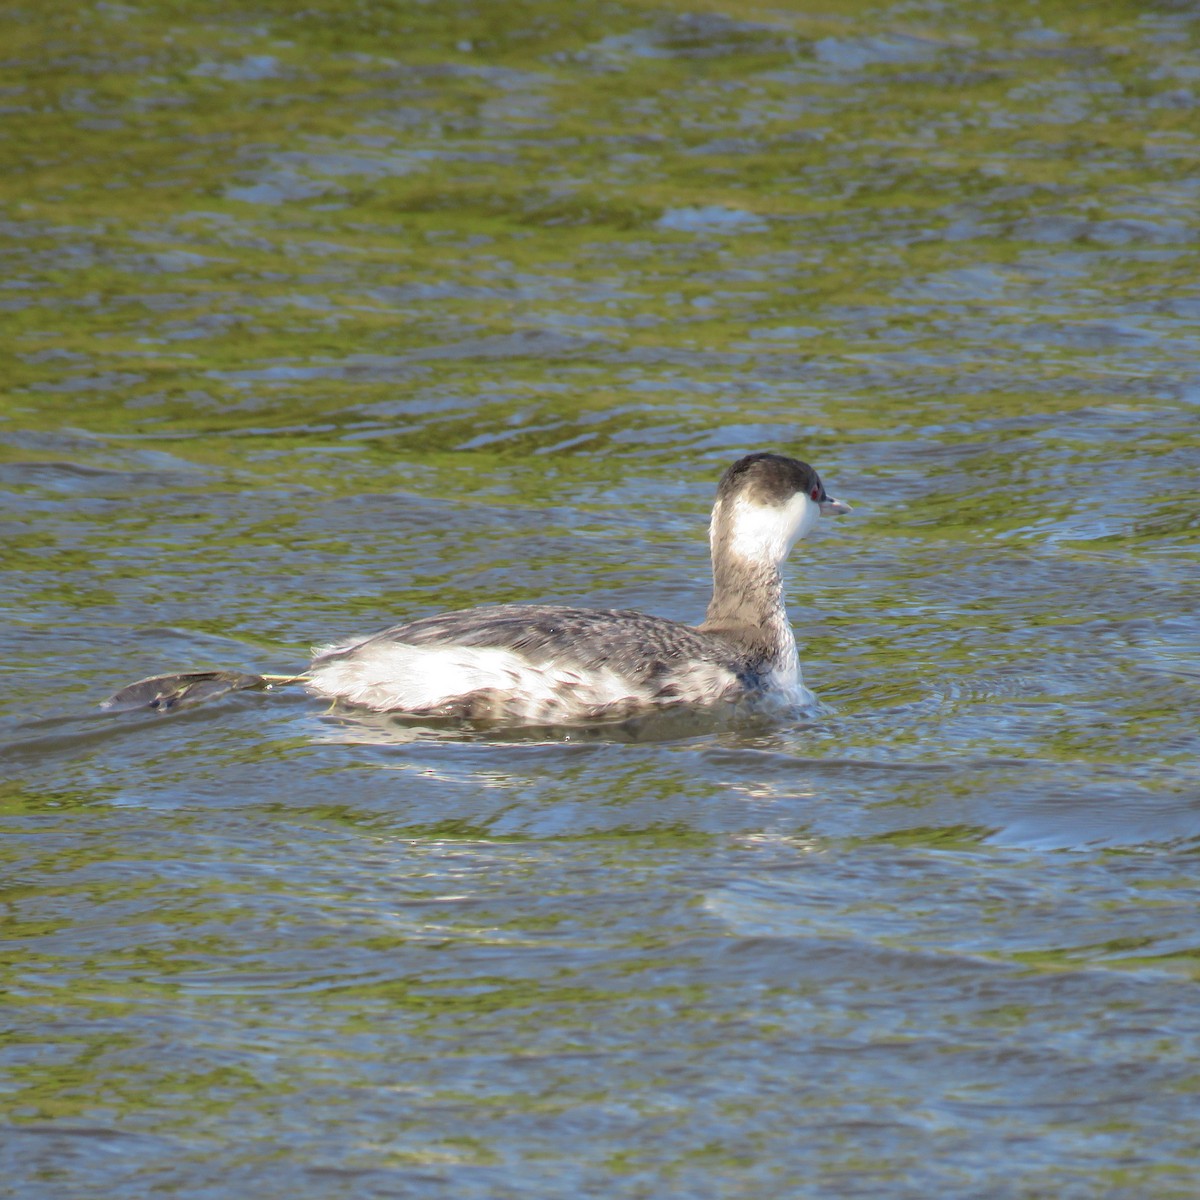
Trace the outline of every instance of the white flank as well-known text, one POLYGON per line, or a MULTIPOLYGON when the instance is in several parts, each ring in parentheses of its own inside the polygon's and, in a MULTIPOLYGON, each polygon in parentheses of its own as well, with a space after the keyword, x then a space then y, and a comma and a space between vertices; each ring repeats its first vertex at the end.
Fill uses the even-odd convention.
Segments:
POLYGON ((509 715, 545 716, 583 716, 613 705, 645 703, 647 698, 610 670, 584 672, 551 662, 537 664, 507 649, 454 646, 414 646, 389 640, 366 644, 344 657, 315 661, 306 681, 311 692, 383 712, 435 713, 477 693, 496 693, 499 708, 509 715))

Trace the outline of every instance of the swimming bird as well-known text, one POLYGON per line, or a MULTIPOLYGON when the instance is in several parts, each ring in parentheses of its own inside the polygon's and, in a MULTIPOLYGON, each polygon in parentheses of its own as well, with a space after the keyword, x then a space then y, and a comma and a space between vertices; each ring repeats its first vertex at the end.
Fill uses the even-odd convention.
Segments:
POLYGON ((784 605, 781 569, 794 543, 811 531, 820 516, 850 512, 850 506, 828 495, 816 471, 806 463, 775 453, 757 452, 733 462, 719 480, 709 528, 713 590, 705 618, 697 627, 633 610, 605 610, 556 605, 494 605, 441 614, 391 626, 375 634, 317 648, 308 670, 296 676, 259 676, 228 672, 202 672, 154 677, 129 686, 104 702, 105 707, 166 709, 226 691, 302 682, 316 696, 372 710, 413 716, 551 724, 612 720, 658 709, 710 705, 753 697, 800 698, 804 695, 794 634, 784 605))

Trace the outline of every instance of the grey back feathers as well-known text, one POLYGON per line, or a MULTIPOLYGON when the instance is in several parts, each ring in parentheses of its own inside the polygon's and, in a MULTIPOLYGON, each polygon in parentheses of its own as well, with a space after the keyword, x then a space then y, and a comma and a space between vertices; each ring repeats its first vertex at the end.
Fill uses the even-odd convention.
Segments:
POLYGON ((380 710, 449 716, 553 722, 626 716, 641 709, 684 703, 711 703, 755 687, 757 682, 733 648, 686 625, 632 610, 595 610, 561 606, 503 605, 437 615, 387 629, 367 639, 317 652, 310 675, 311 689, 380 710))

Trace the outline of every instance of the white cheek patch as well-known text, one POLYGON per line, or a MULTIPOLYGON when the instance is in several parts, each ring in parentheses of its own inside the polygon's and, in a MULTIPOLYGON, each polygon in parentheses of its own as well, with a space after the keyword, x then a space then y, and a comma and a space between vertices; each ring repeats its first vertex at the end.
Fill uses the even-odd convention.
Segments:
POLYGON ((736 557, 752 561, 767 561, 778 564, 784 560, 795 542, 809 532, 819 518, 820 508, 804 493, 797 493, 783 506, 758 505, 739 497, 734 501, 729 516, 732 533, 730 549, 736 557))

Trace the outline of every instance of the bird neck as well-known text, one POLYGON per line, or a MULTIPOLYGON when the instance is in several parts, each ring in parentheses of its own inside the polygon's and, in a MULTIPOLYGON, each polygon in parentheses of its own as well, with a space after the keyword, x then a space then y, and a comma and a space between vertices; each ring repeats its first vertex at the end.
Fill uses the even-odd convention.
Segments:
POLYGON ((782 578, 779 565, 769 561, 752 562, 720 551, 724 549, 714 537, 713 574, 713 594, 700 630, 732 641, 752 657, 760 660, 764 670, 787 670, 796 667, 796 643, 784 603, 782 578))

